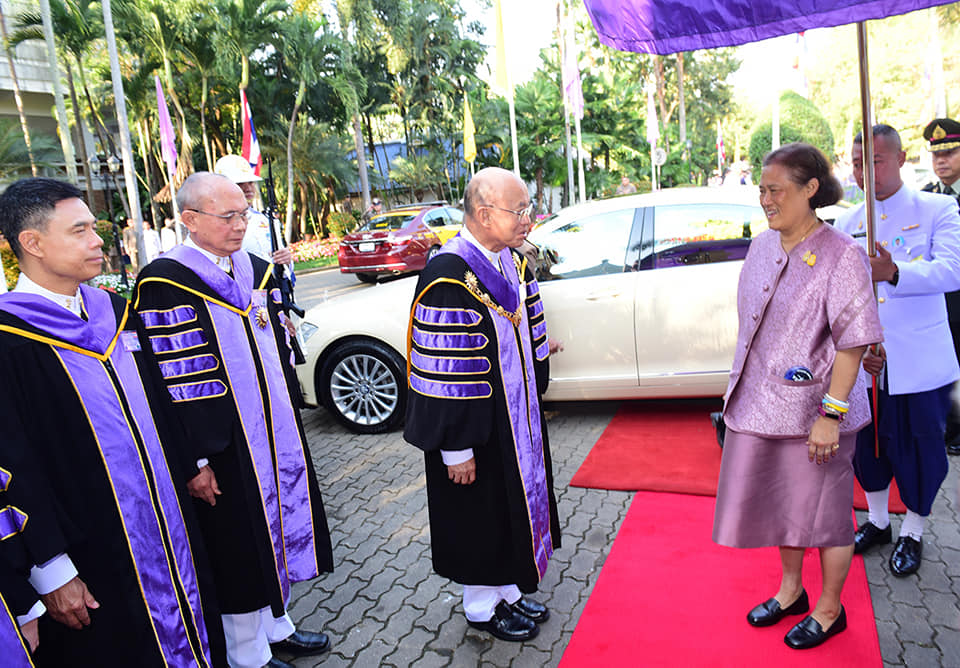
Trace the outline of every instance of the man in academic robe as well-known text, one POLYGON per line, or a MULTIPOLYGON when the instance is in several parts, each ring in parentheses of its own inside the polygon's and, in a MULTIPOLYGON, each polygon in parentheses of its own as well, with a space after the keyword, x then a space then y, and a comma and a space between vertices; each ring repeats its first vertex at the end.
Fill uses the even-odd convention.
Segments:
POLYGON ((328 635, 297 630, 286 612, 290 582, 307 580, 332 570, 332 551, 323 507, 299 416, 300 397, 279 305, 280 296, 273 283, 271 265, 241 250, 249 210, 241 189, 224 176, 201 171, 188 177, 178 191, 178 205, 190 238, 141 271, 133 298, 150 346, 189 438, 183 442, 183 457, 192 465, 188 476, 201 531, 213 567, 231 666, 290 665, 272 656, 272 649, 296 655, 317 654, 329 649, 328 635))
MULTIPOLYGON (((950 196, 960 204, 960 122, 947 118, 939 118, 932 121, 924 128, 923 136, 928 142, 928 148, 932 155, 932 163, 937 180, 924 186, 922 190, 950 196)), ((948 318, 956 354, 960 358, 960 291, 952 291, 945 294, 948 318)), ((946 449, 949 455, 960 455, 960 407, 954 402, 948 415, 945 435, 946 449)))
POLYGON ((40 645, 34 659, 39 666, 209 666, 226 664, 220 622, 201 542, 190 544, 188 528, 193 519, 179 460, 165 458, 162 443, 183 438, 158 373, 143 358, 134 315, 123 298, 82 284, 100 273, 102 242, 95 230, 95 220, 74 185, 36 177, 15 182, 0 197, 0 228, 19 260, 21 275, 13 292, 0 296, 0 382, 0 478, 7 529, 0 544, 0 562, 29 565, 29 582, 48 611, 39 620, 40 645))
MULTIPOLYGON (((876 256, 869 258, 878 295, 878 310, 884 333, 884 344, 865 353, 862 368, 877 378, 876 442, 873 425, 859 431, 853 470, 867 497, 869 516, 855 534, 855 554, 892 541, 888 502, 891 481, 895 479, 907 511, 888 565, 895 576, 904 577, 916 572, 921 564, 925 521, 949 468, 943 440, 952 386, 960 377, 960 371, 947 318, 944 293, 960 289, 960 217, 956 203, 946 197, 914 190, 904 184, 900 172, 906 158, 898 132, 887 124, 873 127, 876 207, 876 256)), ((866 210, 863 203, 845 211, 835 222, 836 228, 866 242, 866 210)), ((857 135, 851 152, 854 174, 859 186, 863 185, 863 137, 857 135)))
POLYGON ((464 227, 421 272, 411 312, 408 347, 408 401, 405 440, 424 451, 434 571, 464 585, 463 604, 468 623, 503 640, 520 641, 534 638, 549 614, 547 607, 522 595, 536 591, 560 537, 549 447, 540 398, 548 379, 548 357, 550 349, 537 282, 525 258, 516 251, 530 230, 532 205, 523 182, 505 169, 489 168, 477 172, 466 189, 464 227))
POLYGON ((47 610, 28 581, 29 566, 26 562, 26 554, 19 543, 19 535, 25 525, 25 515, 20 509, 7 503, 4 492, 12 480, 12 474, 4 469, 0 469, 0 554, 0 657, 4 657, 4 665, 13 668, 23 668, 34 665, 31 659, 31 653, 38 645, 38 618, 47 610), (10 558, 19 558, 16 565, 10 562, 10 558))

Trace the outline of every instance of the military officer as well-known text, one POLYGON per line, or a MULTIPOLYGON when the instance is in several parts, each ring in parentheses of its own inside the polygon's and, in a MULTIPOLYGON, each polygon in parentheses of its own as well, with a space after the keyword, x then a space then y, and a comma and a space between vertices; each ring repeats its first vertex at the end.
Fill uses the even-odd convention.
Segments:
MULTIPOLYGON (((938 179, 924 186, 923 191, 945 194, 955 198, 960 204, 960 126, 960 122, 947 118, 938 118, 930 122, 924 130, 923 136, 929 143, 934 171, 938 179)), ((946 294, 947 311, 955 349, 960 358, 960 292, 955 291, 946 294)), ((960 455, 960 410, 954 402, 948 416, 945 438, 949 455, 960 455)))
MULTIPOLYGON (((948 467, 943 441, 952 385, 960 378, 960 372, 948 323, 943 294, 960 289, 960 215, 954 202, 937 195, 916 191, 904 185, 899 171, 906 159, 897 130, 887 125, 873 126, 875 152, 877 233, 876 257, 871 258, 873 278, 878 290, 878 306, 885 342, 875 351, 871 350, 864 356, 863 369, 877 377, 878 413, 875 417, 879 452, 875 451, 873 425, 860 431, 854 463, 857 478, 867 494, 869 517, 855 535, 855 553, 862 553, 874 546, 892 541, 888 507, 889 484, 895 478, 908 511, 900 528, 899 539, 889 561, 892 574, 902 577, 917 571, 921 563, 923 526, 948 467)), ((839 216, 835 227, 859 238, 865 238, 865 208, 863 202, 839 216)), ((854 177, 863 188, 863 140, 858 134, 852 150, 854 177)))

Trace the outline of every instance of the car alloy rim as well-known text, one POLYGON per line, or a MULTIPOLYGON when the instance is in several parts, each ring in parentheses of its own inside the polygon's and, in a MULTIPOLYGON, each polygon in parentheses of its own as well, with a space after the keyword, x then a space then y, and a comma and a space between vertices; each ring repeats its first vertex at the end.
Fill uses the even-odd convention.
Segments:
POLYGON ((396 380, 387 365, 376 357, 365 354, 356 354, 346 357, 337 364, 332 374, 330 384, 331 394, 338 411, 346 418, 359 425, 375 425, 386 421, 397 408, 399 397, 399 390, 396 380))

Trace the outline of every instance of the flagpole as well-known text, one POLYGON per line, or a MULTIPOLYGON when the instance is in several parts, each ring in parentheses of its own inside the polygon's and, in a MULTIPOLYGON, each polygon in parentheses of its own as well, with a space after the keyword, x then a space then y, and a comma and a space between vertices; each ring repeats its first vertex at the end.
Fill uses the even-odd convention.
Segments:
MULTIPOLYGON (((566 81, 562 80, 562 95, 564 111, 565 141, 567 169, 567 177, 568 205, 574 204, 576 200, 576 194, 574 176, 570 121, 571 107, 569 98, 566 89, 566 81)), ((560 60, 562 66, 566 63, 567 53, 566 33, 564 29, 564 23, 561 17, 561 3, 557 2, 558 44, 560 60)))
POLYGON ((516 123, 515 103, 513 97, 513 92, 511 89, 508 99, 509 114, 511 130, 511 137, 513 161, 513 170, 517 177, 520 178, 519 158, 518 147, 516 123))

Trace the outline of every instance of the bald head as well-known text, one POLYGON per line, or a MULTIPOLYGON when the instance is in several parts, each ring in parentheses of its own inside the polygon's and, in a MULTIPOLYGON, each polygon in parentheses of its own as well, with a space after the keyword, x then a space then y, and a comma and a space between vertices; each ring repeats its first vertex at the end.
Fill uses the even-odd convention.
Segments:
POLYGON ((188 209, 203 209, 205 199, 218 190, 223 189, 240 191, 239 187, 232 180, 225 176, 211 172, 201 171, 190 174, 177 191, 177 206, 182 211, 188 209))
POLYGON ((492 251, 498 251, 507 246, 516 247, 522 244, 530 228, 529 216, 520 217, 516 212, 529 206, 530 200, 526 186, 514 173, 504 169, 491 167, 480 170, 471 180, 464 193, 464 223, 469 231, 483 246, 492 251))
POLYGON ((201 248, 221 257, 226 257, 240 249, 246 229, 248 205, 241 189, 227 177, 209 172, 198 172, 189 176, 181 186, 177 194, 177 203, 180 208, 182 221, 190 232, 190 238, 201 248))

